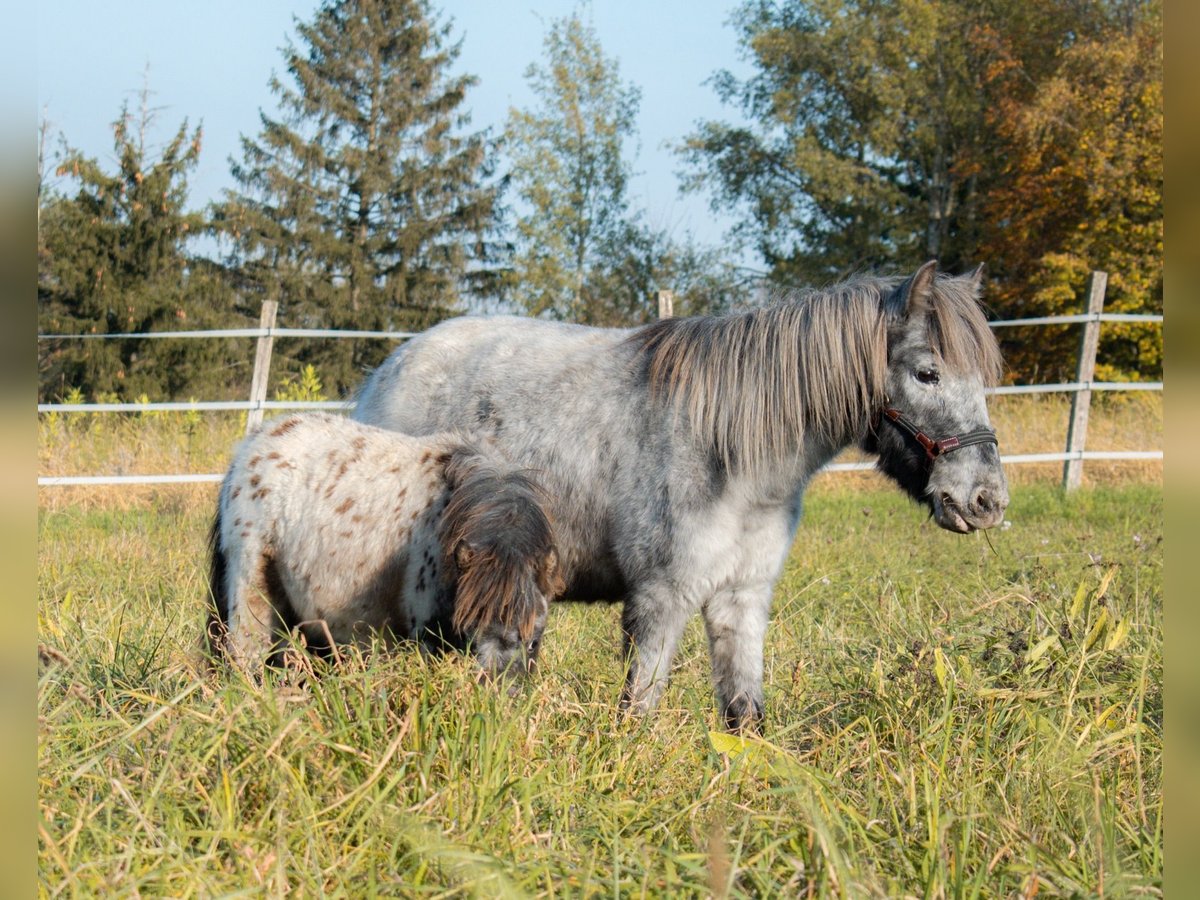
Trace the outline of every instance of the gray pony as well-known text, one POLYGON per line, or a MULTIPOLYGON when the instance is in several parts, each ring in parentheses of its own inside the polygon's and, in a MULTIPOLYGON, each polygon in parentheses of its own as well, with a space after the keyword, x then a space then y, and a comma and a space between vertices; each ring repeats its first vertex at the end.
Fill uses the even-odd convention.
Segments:
POLYGON ((1001 367, 1000 352, 978 303, 982 270, 960 277, 940 275, 931 261, 907 279, 865 276, 732 316, 667 319, 636 329, 603 329, 521 318, 462 317, 438 325, 398 349, 370 377, 358 395, 357 420, 418 435, 460 427, 490 434, 518 464, 537 470, 548 495, 567 599, 623 601, 623 633, 629 667, 621 705, 637 713, 654 709, 666 685, 677 643, 688 619, 699 609, 705 622, 719 707, 729 728, 752 726, 762 715, 763 646, 773 591, 801 517, 802 497, 810 478, 843 448, 854 444, 879 456, 879 468, 930 510, 940 527, 964 533, 1000 523, 1009 498, 986 408, 984 387, 997 381, 1001 367))

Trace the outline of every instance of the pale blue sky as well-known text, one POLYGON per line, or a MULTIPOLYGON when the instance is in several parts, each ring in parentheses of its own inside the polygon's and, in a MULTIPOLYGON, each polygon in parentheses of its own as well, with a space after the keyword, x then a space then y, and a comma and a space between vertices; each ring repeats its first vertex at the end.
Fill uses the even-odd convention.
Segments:
MULTIPOLYGON (((190 181, 191 205, 200 207, 231 185, 227 157, 239 154, 239 134, 258 135, 260 108, 273 115, 277 110, 266 83, 272 72, 283 70, 281 48, 293 33, 293 16, 310 21, 318 0, 171 2, 164 0, 119 0, 109 3, 79 0, 44 0, 38 6, 38 107, 72 145, 105 161, 112 161, 111 125, 124 99, 135 107, 147 64, 154 103, 162 108, 158 138, 165 139, 184 118, 204 124, 204 146, 199 164, 190 181)), ((734 31, 725 24, 737 0, 596 0, 585 9, 607 54, 618 59, 622 77, 642 89, 638 146, 626 148, 637 173, 631 192, 633 204, 647 210, 650 223, 681 238, 687 231, 706 244, 720 243, 730 221, 710 213, 705 196, 679 195, 678 160, 667 145, 682 139, 701 118, 735 119, 735 111, 721 107, 706 80, 718 69, 748 70, 738 53, 734 31)), ((522 73, 541 56, 544 24, 577 8, 574 0, 448 0, 433 5, 454 20, 454 35, 464 39, 456 70, 477 75, 481 83, 466 97, 474 128, 500 129, 510 105, 526 106, 531 99, 522 73)))

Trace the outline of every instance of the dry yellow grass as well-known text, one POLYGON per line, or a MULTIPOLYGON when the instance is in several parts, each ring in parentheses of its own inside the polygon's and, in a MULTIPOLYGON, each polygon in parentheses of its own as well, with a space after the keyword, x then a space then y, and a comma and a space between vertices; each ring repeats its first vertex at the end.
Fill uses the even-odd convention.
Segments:
MULTIPOLYGON (((245 430, 242 414, 151 413, 130 415, 82 414, 43 416, 39 424, 39 475, 195 473, 219 473, 225 471, 232 449, 245 430)), ((997 396, 990 401, 991 417, 1005 455, 1063 451, 1071 403, 1067 395, 997 396)), ((1161 393, 1104 394, 1093 399, 1087 444, 1088 450, 1152 450, 1164 447, 1163 398, 1161 393)), ((55 487, 41 490, 41 504, 54 508, 64 501, 74 504, 94 500, 123 507, 145 503, 159 506, 212 495, 210 485, 154 487, 55 487)), ((1162 461, 1089 461, 1084 468, 1084 486, 1112 486, 1135 483, 1162 484, 1162 461)), ((1056 482, 1061 479, 1062 463, 1009 465, 1007 472, 1012 486, 1056 482)), ((830 473, 817 480, 819 489, 884 487, 888 482, 875 472, 830 473)), ((849 450, 838 461, 859 461, 869 457, 849 450)))

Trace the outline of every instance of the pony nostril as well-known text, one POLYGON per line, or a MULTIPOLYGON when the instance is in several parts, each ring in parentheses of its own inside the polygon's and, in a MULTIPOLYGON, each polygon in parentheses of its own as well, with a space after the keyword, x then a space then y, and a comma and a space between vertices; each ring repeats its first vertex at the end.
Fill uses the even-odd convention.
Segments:
POLYGON ((1006 505, 1003 499, 996 496, 991 490, 984 488, 979 491, 975 499, 974 505, 979 514, 990 514, 1002 509, 1006 505))

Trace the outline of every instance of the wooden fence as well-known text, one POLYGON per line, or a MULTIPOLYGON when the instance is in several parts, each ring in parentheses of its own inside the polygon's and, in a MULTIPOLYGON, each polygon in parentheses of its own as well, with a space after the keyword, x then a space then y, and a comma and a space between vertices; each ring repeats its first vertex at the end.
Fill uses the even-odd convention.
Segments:
MULTIPOLYGON (((1083 463, 1088 460, 1162 460, 1163 450, 1087 451, 1086 444, 1089 410, 1093 391, 1162 391, 1163 382, 1097 382, 1093 380, 1101 324, 1107 322, 1136 322, 1163 323, 1162 314, 1107 314, 1102 311, 1108 274, 1095 270, 1088 281, 1086 313, 990 322, 992 328, 1065 324, 1082 324, 1075 382, 1066 383, 999 386, 988 391, 996 395, 1064 392, 1072 394, 1071 414, 1063 452, 1003 455, 1004 464, 1063 462, 1063 487, 1070 492, 1081 484, 1083 463)), ((416 334, 410 332, 275 328, 277 305, 274 300, 263 303, 258 328, 120 334, 38 335, 39 340, 78 339, 167 339, 256 338, 257 344, 249 397, 247 401, 205 401, 138 403, 38 403, 38 413, 55 413, 175 411, 247 411, 247 432, 260 425, 266 410, 297 409, 332 409, 346 411, 354 407, 351 401, 268 401, 266 397, 274 340, 278 337, 405 339, 416 334)), ((221 481, 223 473, 154 475, 38 476, 38 486, 199 483, 221 481)), ((660 318, 673 315, 673 292, 660 290, 657 297, 660 318)), ((874 463, 832 463, 825 471, 872 470, 874 463)))

